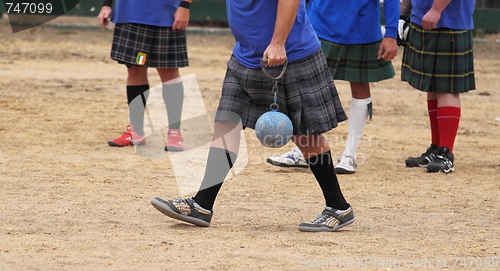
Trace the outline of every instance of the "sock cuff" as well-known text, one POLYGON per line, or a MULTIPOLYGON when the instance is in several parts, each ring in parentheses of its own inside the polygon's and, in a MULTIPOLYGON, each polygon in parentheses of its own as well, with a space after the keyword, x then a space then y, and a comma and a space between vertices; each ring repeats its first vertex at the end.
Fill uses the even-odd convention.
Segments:
POLYGON ((211 147, 209 150, 209 157, 213 157, 212 156, 217 158, 217 161, 214 161, 218 164, 224 164, 224 165, 228 164, 230 169, 231 168, 232 168, 237 158, 237 154, 234 153, 228 150, 219 148, 211 147))
POLYGON ((358 106, 365 106, 372 102, 372 98, 371 96, 365 99, 357 99, 353 97, 351 97, 351 105, 358 106))
MULTIPOLYGON (((137 97, 150 89, 150 86, 148 85, 137 85, 135 86, 128 86, 126 87, 127 91, 127 96, 128 104, 129 104, 137 97)), ((146 97, 145 97, 147 100, 148 93, 145 94, 146 97)))
POLYGON ((127 90, 141 92, 141 93, 150 89, 150 85, 148 84, 144 84, 146 85, 135 85, 131 86, 127 85, 127 90))
POLYGON ((331 152, 330 150, 325 152, 309 158, 307 159, 306 160, 307 164, 311 166, 317 165, 332 164, 333 164, 333 162, 331 156, 331 152))
POLYGON ((162 89, 164 90, 172 88, 183 88, 183 82, 181 81, 177 82, 171 83, 162 83, 162 89))
POLYGON ((449 106, 445 106, 441 107, 438 107, 437 110, 437 116, 440 117, 445 116, 449 116, 460 117, 461 113, 461 108, 457 107, 449 106))

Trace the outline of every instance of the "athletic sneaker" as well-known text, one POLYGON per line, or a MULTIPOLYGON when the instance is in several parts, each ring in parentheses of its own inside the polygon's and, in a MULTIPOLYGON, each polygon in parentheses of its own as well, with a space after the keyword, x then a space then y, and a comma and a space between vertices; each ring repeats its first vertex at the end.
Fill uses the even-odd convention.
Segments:
POLYGON ((134 145, 145 145, 146 143, 146 138, 142 135, 140 135, 134 131, 134 129, 133 125, 129 124, 128 126, 127 124, 127 130, 119 137, 115 139, 108 141, 108 145, 118 147, 122 147, 134 145))
POLYGON ((273 165, 285 167, 300 167, 307 168, 308 166, 307 162, 306 162, 302 153, 298 147, 293 147, 292 150, 280 156, 276 156, 267 158, 266 161, 271 164, 273 165))
POLYGON ((154 197, 156 198, 151 199, 151 204, 158 210, 162 213, 172 218, 176 219, 196 225, 204 227, 208 227, 212 218, 213 213, 212 210, 206 210, 197 204, 193 198, 188 198, 184 199, 180 198, 177 198, 173 200, 165 200, 159 197, 154 197))
POLYGON ((409 167, 427 167, 429 163, 433 161, 436 155, 438 150, 438 146, 432 143, 425 153, 421 154, 421 156, 419 157, 408 157, 405 161, 406 166, 409 167))
POLYGON ((299 225, 299 231, 316 232, 328 232, 335 231, 341 228, 351 224, 355 221, 354 213, 350 205, 347 210, 340 210, 334 209, 330 207, 326 207, 320 215, 316 219, 311 222, 304 222, 299 225))
POLYGON ((350 156, 341 156, 338 161, 338 163, 336 167, 335 168, 335 172, 338 174, 353 174, 355 171, 356 166, 357 168, 357 164, 354 158, 350 156))
POLYGON ((437 172, 441 171, 445 173, 449 173, 454 171, 454 164, 453 166, 454 159, 454 155, 450 152, 448 148, 444 147, 440 147, 437 151, 437 155, 435 156, 434 160, 427 165, 427 172, 437 172))
POLYGON ((165 146, 165 151, 183 151, 183 138, 181 135, 180 130, 174 129, 170 129, 168 132, 166 145, 165 146))

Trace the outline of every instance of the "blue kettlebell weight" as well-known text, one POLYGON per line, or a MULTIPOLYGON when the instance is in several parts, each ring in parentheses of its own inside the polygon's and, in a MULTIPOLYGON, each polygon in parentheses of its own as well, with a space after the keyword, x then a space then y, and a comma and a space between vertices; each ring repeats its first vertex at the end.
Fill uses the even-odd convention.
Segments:
POLYGON ((261 115, 257 121, 255 126, 255 130, 256 136, 260 143, 266 147, 273 148, 279 148, 287 144, 291 138, 293 134, 293 125, 290 119, 284 114, 275 110, 272 110, 261 115))

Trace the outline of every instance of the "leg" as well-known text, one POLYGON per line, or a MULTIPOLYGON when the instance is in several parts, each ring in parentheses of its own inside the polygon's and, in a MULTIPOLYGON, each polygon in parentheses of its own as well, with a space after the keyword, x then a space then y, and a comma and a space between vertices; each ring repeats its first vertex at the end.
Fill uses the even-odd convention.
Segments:
POLYGON ((130 125, 127 127, 127 131, 121 136, 115 139, 108 141, 108 145, 119 147, 145 144, 145 139, 143 135, 144 115, 144 110, 149 92, 148 93, 149 87, 147 73, 147 68, 136 66, 127 66, 127 84, 126 88, 129 114, 129 121, 130 125))
POLYGON ((149 84, 147 74, 148 67, 134 66, 128 66, 127 69, 127 86, 144 85, 145 85, 149 84))
POLYGON ((427 172, 436 172, 441 171, 445 173, 449 173, 454 171, 454 156, 452 152, 453 150, 455 140, 459 125, 461 112, 460 105, 460 98, 459 94, 443 93, 436 93, 437 101, 437 123, 439 131, 439 147, 435 158, 427 167, 427 172))
POLYGON ((207 164, 204 177, 197 194, 193 198, 169 200, 164 200, 158 197, 153 198, 151 202, 154 207, 167 216, 200 226, 208 227, 213 214, 212 209, 218 193, 227 175, 233 166, 239 150, 240 134, 242 128, 241 124, 227 121, 225 122, 215 122, 214 137, 212 142, 207 160, 207 164))
POLYGON ((440 142, 439 146, 448 148, 452 153, 453 149, 455 140, 459 125, 461 111, 460 94, 451 94, 447 93, 445 94, 437 94, 437 121, 439 128, 440 133, 439 134, 440 142))
POLYGON ((342 174, 353 174, 356 167, 356 159, 357 149, 361 138, 362 138, 367 119, 369 114, 368 110, 368 106, 371 102, 370 86, 368 82, 350 82, 352 95, 349 120, 349 129, 347 143, 335 172, 342 174))
POLYGON ((181 116, 183 107, 184 93, 184 89, 183 84, 180 78, 179 69, 175 68, 158 68, 157 70, 163 83, 162 88, 162 95, 167 112, 169 127, 167 142, 165 148, 166 151, 182 151, 183 147, 182 143, 183 139, 180 132, 181 116))
POLYGON ((426 151, 418 157, 408 157, 405 161, 406 167, 427 167, 434 159, 437 154, 437 152, 440 142, 440 130, 438 124, 437 111, 438 113, 438 105, 437 94, 433 92, 427 92, 427 104, 429 121, 430 125, 431 135, 431 144, 426 151))
POLYGON ((351 207, 345 200, 342 194, 335 172, 331 155, 330 150, 325 138, 321 135, 309 135, 307 136, 294 136, 293 140, 303 153, 311 170, 320 186, 324 196, 326 206, 322 213, 317 218, 311 222, 304 222, 299 225, 299 230, 304 231, 333 231, 353 223, 355 220, 353 211, 351 207))
POLYGON ((133 125, 134 129, 138 134, 143 135, 144 117, 144 111, 147 99, 147 90, 149 90, 149 86, 146 67, 132 66, 127 68, 128 73, 127 80, 127 96, 129 107, 129 116, 131 125, 133 125))
POLYGON ((157 70, 163 83, 162 90, 163 99, 167 110, 169 125, 169 129, 175 129, 179 130, 180 128, 181 115, 183 106, 184 93, 184 89, 183 84, 180 78, 179 69, 175 68, 167 69, 157 69, 157 70))
POLYGON ((203 208, 210 210, 212 209, 216 199, 216 197, 227 175, 233 166, 239 152, 241 124, 238 124, 230 122, 216 122, 214 129, 214 138, 211 145, 204 177, 198 192, 194 198, 203 208))
POLYGON ((348 208, 348 204, 343 197, 334 168, 330 152, 330 149, 326 140, 323 135, 309 135, 307 136, 294 136, 292 139, 297 146, 299 147, 308 163, 311 170, 315 176, 323 192, 326 204, 326 206, 338 209, 344 210, 348 208))

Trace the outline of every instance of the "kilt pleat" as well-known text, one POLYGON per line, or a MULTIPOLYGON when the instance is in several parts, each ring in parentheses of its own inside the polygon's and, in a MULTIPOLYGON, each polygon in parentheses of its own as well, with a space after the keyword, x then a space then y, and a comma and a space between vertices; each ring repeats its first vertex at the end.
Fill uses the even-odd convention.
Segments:
POLYGON ((437 29, 429 31, 424 30, 421 26, 415 24, 411 24, 409 35, 409 45, 404 49, 401 73, 401 77, 402 81, 406 81, 415 88, 425 92, 446 93, 463 93, 475 89, 475 85, 473 55, 473 42, 472 31, 468 30, 437 29))
MULTIPOLYGON (((338 126, 338 123, 347 119, 336 88, 321 49, 315 53, 303 59, 288 63, 287 69, 284 75, 278 82, 277 103, 279 107, 279 111, 287 115, 291 120, 294 126, 294 134, 298 135, 315 134, 326 132, 338 126)), ((216 121, 229 121, 234 114, 239 116, 243 126, 255 129, 255 123, 262 114, 269 111, 274 97, 272 90, 274 81, 265 75, 261 69, 252 69, 242 66, 233 55, 228 62, 226 74, 223 84, 222 94, 215 118, 216 121)), ((268 69, 269 74, 275 77, 281 72, 281 68, 268 69)))
POLYGON ((185 30, 178 30, 174 31, 169 27, 162 27, 129 23, 123 24, 115 24, 111 54, 112 59, 124 64, 142 66, 154 68, 179 68, 188 66, 188 59, 186 41, 185 30))
POLYGON ((377 82, 395 77, 395 72, 393 67, 391 61, 386 61, 382 59, 378 59, 378 52, 381 41, 367 44, 349 44, 349 45, 330 42, 325 40, 321 40, 323 51, 325 55, 333 77, 336 80, 343 80, 351 82, 377 82))

